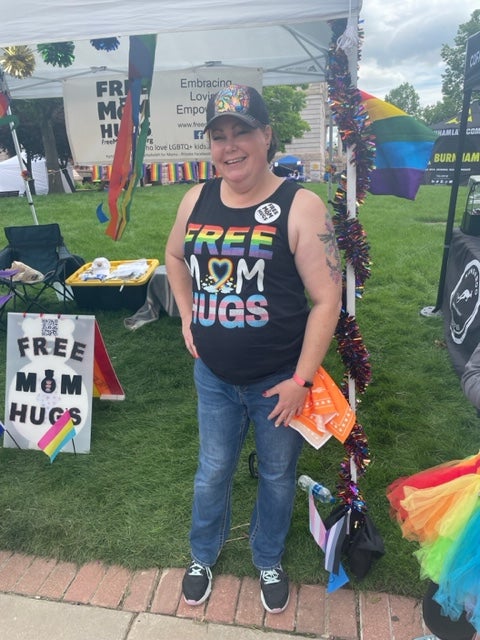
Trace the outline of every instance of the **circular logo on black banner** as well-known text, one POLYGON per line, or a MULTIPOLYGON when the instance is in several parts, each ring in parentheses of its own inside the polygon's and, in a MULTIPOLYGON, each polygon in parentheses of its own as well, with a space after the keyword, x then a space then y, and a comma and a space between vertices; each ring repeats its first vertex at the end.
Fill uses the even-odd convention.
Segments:
POLYGON ((457 344, 463 343, 467 333, 468 329, 476 316, 480 302, 479 290, 480 274, 480 262, 477 260, 472 260, 467 264, 450 297, 450 311, 451 315, 450 324, 450 329, 452 340, 457 344))

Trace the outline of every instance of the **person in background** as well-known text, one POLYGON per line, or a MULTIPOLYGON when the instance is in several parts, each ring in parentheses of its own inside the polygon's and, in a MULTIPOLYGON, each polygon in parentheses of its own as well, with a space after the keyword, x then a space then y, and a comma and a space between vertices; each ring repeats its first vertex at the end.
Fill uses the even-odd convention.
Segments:
POLYGON ((329 181, 334 179, 335 174, 336 170, 336 165, 332 164, 326 166, 324 176, 324 182, 329 182, 329 181))
POLYGON ((347 178, 345 174, 341 174, 336 192, 334 198, 334 202, 343 202, 346 200, 347 186, 347 178))
POLYGON ((195 475, 190 542, 192 560, 183 577, 183 595, 188 605, 199 605, 207 599, 212 589, 212 570, 229 534, 233 477, 249 426, 253 422, 258 471, 258 489, 250 525, 249 537, 254 566, 259 570, 261 600, 266 610, 274 614, 285 610, 289 599, 289 578, 281 565, 296 492, 296 467, 304 439, 288 424, 301 411, 314 376, 329 347, 339 316, 341 301, 341 267, 333 226, 324 203, 315 193, 273 174, 268 165, 274 157, 276 145, 265 102, 254 88, 242 85, 231 85, 209 98, 206 111, 211 157, 219 177, 191 188, 182 200, 166 246, 166 268, 171 288, 179 309, 185 346, 194 359, 194 377, 198 398, 199 448, 198 468, 195 475))

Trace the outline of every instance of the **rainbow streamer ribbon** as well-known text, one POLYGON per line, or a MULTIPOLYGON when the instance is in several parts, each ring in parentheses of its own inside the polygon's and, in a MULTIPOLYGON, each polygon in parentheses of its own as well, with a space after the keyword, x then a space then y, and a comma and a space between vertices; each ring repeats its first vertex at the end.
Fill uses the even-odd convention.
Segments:
POLYGON ((76 431, 74 427, 72 419, 69 412, 65 411, 60 417, 42 437, 37 443, 38 447, 48 455, 51 463, 53 462, 59 452, 63 449, 66 444, 76 436, 76 431))
POLYGON ((376 148, 375 169, 371 172, 369 192, 375 195, 392 195, 414 200, 420 186, 423 182, 424 176, 432 151, 437 134, 425 125, 394 105, 381 100, 361 90, 361 99, 371 121, 370 132, 374 135, 376 148))
POLYGON ((111 216, 109 224, 105 233, 118 241, 122 236, 130 216, 130 210, 135 189, 139 180, 143 173, 143 163, 146 141, 150 126, 149 103, 153 72, 156 44, 156 35, 144 35, 140 36, 130 36, 128 84, 128 92, 122 115, 114 156, 110 181, 108 202, 111 216), (119 208, 120 195, 122 197, 119 208))
POLYGON ((102 167, 99 165, 93 165, 92 168, 92 180, 93 182, 97 182, 102 180, 102 167))

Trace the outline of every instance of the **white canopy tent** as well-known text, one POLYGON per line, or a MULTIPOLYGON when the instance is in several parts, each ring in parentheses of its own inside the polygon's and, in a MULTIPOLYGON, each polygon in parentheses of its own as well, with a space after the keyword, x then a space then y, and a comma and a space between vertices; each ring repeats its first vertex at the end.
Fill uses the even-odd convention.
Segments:
POLYGON ((65 69, 44 64, 38 55, 36 68, 32 77, 20 80, 7 78, 12 98, 58 97, 62 95, 61 80, 76 75, 91 75, 105 70, 125 72, 128 65, 128 38, 123 36, 158 33, 155 70, 171 70, 197 67, 206 64, 261 67, 265 85, 317 82, 324 80, 328 49, 331 38, 329 21, 349 17, 356 28, 362 0, 240 0, 235 3, 226 3, 222 0, 143 0, 137 3, 127 0, 63 0, 60 4, 54 0, 25 0, 20 8, 11 1, 3 9, 0 24, 0 47, 15 45, 30 45, 35 52, 35 44, 75 41, 75 62, 65 69), (116 52, 98 52, 90 45, 91 38, 119 37, 121 45, 116 52))
MULTIPOLYGON (((15 156, 0 162, 0 193, 11 192, 18 192, 18 195, 23 196, 26 190, 25 181, 22 177, 19 168, 19 159, 15 156)), ((48 179, 45 159, 32 160, 32 176, 35 181, 35 191, 37 195, 44 195, 48 194, 48 179)))
MULTIPOLYGON (((16 155, 0 162, 0 193, 11 192, 18 192, 18 195, 23 196, 26 194, 26 183, 19 170, 19 161, 16 155)), ((48 176, 45 158, 33 159, 31 165, 32 173, 32 177, 35 182, 35 195, 47 195, 49 191, 48 176)), ((69 192, 70 188, 65 177, 62 172, 61 177, 65 192, 69 192)), ((73 183, 73 170, 69 164, 68 172, 73 183)), ((25 157, 22 161, 25 162, 25 157)))
MULTIPOLYGON (((356 37, 362 0, 239 0, 232 4, 220 0, 101 0, 24 0, 20 7, 10 0, 3 8, 0 24, 0 48, 15 45, 30 45, 34 51, 36 44, 71 41, 75 43, 75 59, 71 67, 61 68, 44 64, 38 55, 36 68, 32 77, 19 80, 8 77, 8 85, 12 98, 62 97, 62 80, 76 76, 86 76, 114 70, 124 74, 128 68, 128 36, 157 33, 155 71, 182 69, 216 65, 261 67, 264 85, 293 84, 324 81, 332 35, 330 21, 344 19, 356 37), (111 52, 99 52, 91 46, 89 39, 115 37, 121 40, 119 50, 111 52)), ((348 210, 352 216, 356 209, 356 173, 351 151, 347 148, 348 210)), ((355 315, 355 285, 350 266, 347 270, 347 288, 348 312, 355 315)), ((358 53, 356 45, 348 53, 352 83, 356 84, 358 53)))
MULTIPOLYGON (((21 8, 10 0, 3 8, 0 24, 0 48, 15 45, 30 45, 35 52, 37 44, 70 41, 75 43, 75 59, 71 67, 63 68, 44 64, 37 53, 36 68, 32 77, 18 80, 8 77, 8 85, 12 98, 62 97, 62 80, 70 77, 94 75, 106 70, 124 73, 128 70, 128 36, 157 33, 155 71, 192 68, 207 65, 249 66, 262 68, 264 85, 324 82, 332 33, 329 21, 346 19, 356 36, 362 0, 239 0, 235 3, 227 3, 223 0, 143 0, 136 3, 131 0, 56 0, 23 0, 21 8), (99 52, 91 46, 89 39, 117 37, 121 40, 119 50, 111 52, 99 52)), ((348 211, 356 210, 355 166, 347 149, 348 201, 348 211)), ((357 47, 352 47, 349 56, 352 81, 355 85, 358 57, 357 47)), ((349 296, 351 312, 354 316, 354 284, 349 296)))

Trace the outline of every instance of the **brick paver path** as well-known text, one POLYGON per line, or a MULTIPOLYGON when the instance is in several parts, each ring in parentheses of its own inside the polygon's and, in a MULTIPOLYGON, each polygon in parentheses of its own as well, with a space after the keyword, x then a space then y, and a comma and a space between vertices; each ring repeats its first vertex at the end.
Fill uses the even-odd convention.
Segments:
POLYGON ((140 571, 131 571, 119 566, 108 566, 98 562, 91 562, 82 566, 15 553, 0 551, 0 592, 73 603, 89 604, 101 607, 132 612, 145 612, 194 619, 200 621, 274 630, 328 640, 413 640, 429 633, 422 620, 421 603, 414 599, 373 592, 357 592, 346 587, 330 594, 320 585, 292 585, 289 605, 282 614, 273 615, 265 612, 260 602, 259 581, 248 577, 242 579, 228 575, 215 576, 212 594, 206 603, 198 607, 190 607, 184 603, 181 593, 182 569, 151 569, 140 571))

